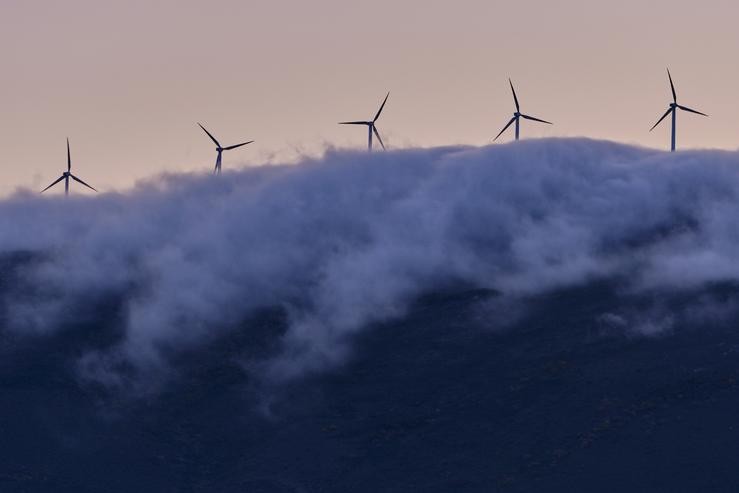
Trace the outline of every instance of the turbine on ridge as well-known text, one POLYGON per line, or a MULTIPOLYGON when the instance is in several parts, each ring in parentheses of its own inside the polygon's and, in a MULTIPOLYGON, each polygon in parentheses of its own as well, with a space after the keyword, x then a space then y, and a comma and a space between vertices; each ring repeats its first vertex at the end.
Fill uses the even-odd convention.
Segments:
POLYGON ((69 140, 67 137, 67 149, 68 165, 67 170, 58 179, 53 182, 43 190, 40 192, 42 193, 49 189, 64 179, 65 185, 65 196, 69 194, 69 182, 70 178, 87 187, 91 189, 97 193, 97 190, 82 180, 71 173, 71 154, 70 149, 69 140))
POLYGON ((532 116, 521 113, 519 102, 517 98, 515 90, 509 77, 509 82, 512 92, 516 109, 511 119, 493 140, 495 141, 515 122, 515 140, 519 140, 520 117, 528 120, 535 121, 551 125, 553 123, 532 116))
POLYGON ((668 67, 667 71, 672 93, 673 101, 669 106, 668 110, 664 114, 650 130, 650 132, 670 114, 672 116, 671 120, 672 125, 671 134, 671 152, 674 152, 676 148, 676 114, 678 108, 685 111, 708 117, 708 115, 690 108, 681 105, 677 103, 676 91, 668 67))
POLYGON ((231 150, 254 142, 254 140, 230 146, 223 147, 213 135, 198 122, 198 124, 200 127, 210 138, 216 145, 217 156, 215 164, 214 174, 221 174, 222 156, 222 152, 226 150, 231 150))
POLYGON ((389 92, 388 92, 373 120, 369 121, 355 121, 341 122, 338 124, 347 125, 364 125, 368 126, 368 151, 372 151, 373 141, 373 133, 385 151, 385 147, 376 126, 376 122, 380 116, 383 109, 389 96, 389 92))

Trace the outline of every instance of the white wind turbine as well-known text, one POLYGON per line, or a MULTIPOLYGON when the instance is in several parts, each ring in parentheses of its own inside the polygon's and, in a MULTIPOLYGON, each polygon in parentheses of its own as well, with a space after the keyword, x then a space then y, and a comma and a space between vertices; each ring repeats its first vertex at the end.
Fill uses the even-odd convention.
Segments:
POLYGON ((215 164, 214 174, 221 174, 222 152, 226 150, 231 150, 254 142, 254 140, 230 146, 223 147, 214 136, 199 123, 198 124, 200 127, 211 139, 216 145, 217 156, 215 164))
POLYGON ((498 139, 505 131, 511 124, 515 123, 515 140, 519 140, 520 118, 523 118, 528 120, 535 121, 551 125, 552 123, 532 116, 521 113, 520 108, 519 102, 517 98, 515 90, 509 77, 509 82, 512 92, 516 109, 511 119, 493 140, 494 141, 498 139))
POLYGON ((389 96, 389 92, 388 92, 373 120, 369 121, 356 121, 340 122, 340 124, 345 125, 364 125, 368 126, 368 151, 372 151, 373 141, 373 134, 376 136, 384 151, 385 147, 376 126, 376 122, 380 116, 381 113, 389 96))
POLYGON ((66 171, 56 180, 44 189, 41 194, 61 181, 64 180, 65 184, 65 195, 69 195, 69 182, 70 178, 87 187, 91 189, 97 193, 97 190, 82 180, 71 173, 71 155, 70 148, 69 139, 67 139, 67 148, 68 166, 66 171))
POLYGON ((673 98, 673 102, 669 106, 668 110, 664 114, 650 130, 650 132, 670 114, 672 115, 671 122, 671 152, 674 152, 676 148, 676 119, 677 109, 679 109, 707 117, 708 115, 690 108, 681 105, 677 103, 676 91, 668 68, 667 70, 673 98))

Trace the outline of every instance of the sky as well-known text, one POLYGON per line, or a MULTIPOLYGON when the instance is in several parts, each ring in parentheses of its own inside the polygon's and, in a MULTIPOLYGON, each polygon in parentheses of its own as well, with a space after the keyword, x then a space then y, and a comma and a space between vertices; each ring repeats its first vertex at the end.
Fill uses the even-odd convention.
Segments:
POLYGON ((454 144, 485 145, 511 117, 513 106, 506 78, 513 78, 524 112, 555 122, 553 126, 523 123, 522 137, 583 136, 661 148, 669 146, 669 125, 647 131, 666 109, 670 97, 665 68, 670 66, 681 103, 710 114, 710 119, 681 113, 678 122, 678 147, 736 149, 739 145, 739 67, 734 62, 739 33, 735 26, 739 5, 735 1, 637 1, 563 0, 559 1, 407 0, 360 2, 341 0, 288 1, 234 0, 125 0, 1 0, 0 5, 0 51, 2 55, 0 143, 3 158, 0 196, 24 186, 39 190, 58 177, 65 167, 65 137, 71 138, 74 172, 101 191, 120 190, 163 172, 212 171, 215 147, 195 124, 200 121, 226 145, 254 139, 256 143, 225 154, 224 169, 296 160, 299 155, 318 155, 330 146, 363 148, 367 142, 364 128, 337 126, 338 121, 372 118, 387 90, 392 93, 378 126, 387 147, 425 147, 454 144))

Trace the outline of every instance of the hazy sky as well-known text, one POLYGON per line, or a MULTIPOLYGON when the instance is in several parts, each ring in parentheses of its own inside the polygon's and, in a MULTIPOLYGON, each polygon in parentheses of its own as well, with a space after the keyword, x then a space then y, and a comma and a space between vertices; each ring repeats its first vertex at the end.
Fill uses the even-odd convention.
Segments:
POLYGON ((523 122, 522 136, 589 136, 665 148, 669 145, 669 125, 647 132, 670 102, 665 67, 671 67, 680 102, 710 114, 710 119, 681 113, 678 122, 678 146, 739 148, 739 68, 737 61, 739 4, 735 1, 631 0, 490 1, 376 0, 371 1, 151 0, 0 0, 0 48, 2 55, 0 142, 3 159, 0 195, 22 186, 42 188, 58 176, 65 166, 65 137, 71 137, 74 171, 102 191, 130 186, 135 180, 164 171, 212 169, 216 151, 195 123, 201 120, 225 145, 252 139, 257 143, 225 154, 224 168, 293 158, 300 153, 318 153, 328 145, 366 147, 365 129, 335 125, 339 120, 371 118, 388 89, 392 93, 378 126, 388 147, 484 144, 505 125, 514 109, 506 79, 512 76, 524 111, 555 122, 553 127, 523 122))

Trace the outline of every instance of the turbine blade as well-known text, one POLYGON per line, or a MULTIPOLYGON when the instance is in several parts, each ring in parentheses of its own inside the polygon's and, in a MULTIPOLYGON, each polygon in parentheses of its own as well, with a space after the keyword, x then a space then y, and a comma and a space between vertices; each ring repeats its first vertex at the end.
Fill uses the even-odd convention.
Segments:
POLYGON ((676 93, 672 78, 670 73, 669 68, 667 68, 668 76, 670 82, 672 94, 673 96, 673 102, 676 103, 676 93))
POLYGON ((672 110, 673 112, 673 108, 671 106, 665 113, 654 125, 650 130, 650 132, 660 124, 664 119, 665 118, 669 115, 672 110))
POLYGON ((388 92, 384 100, 377 113, 372 121, 374 123, 379 117, 386 103, 389 96, 389 92, 388 92))
POLYGON ((220 151, 217 156, 216 162, 215 164, 214 173, 217 173, 220 167, 221 167, 222 159, 222 154, 220 151))
POLYGON ((348 121, 346 122, 339 122, 339 124, 348 125, 371 125, 372 122, 366 121, 348 121))
POLYGON ((41 193, 45 192, 47 190, 64 179, 64 175, 62 175, 62 176, 53 182, 48 186, 39 193, 41 193))
POLYGON ((509 83, 512 91, 517 112, 520 112, 520 107, 514 87, 513 87, 511 79, 509 77, 509 83))
POLYGON ((378 140, 384 150, 386 150, 386 149, 378 131, 377 132, 377 128, 373 125, 372 124, 372 129, 374 134, 378 140))
POLYGON ((543 120, 538 118, 527 115, 521 114, 521 118, 522 117, 525 119, 539 122, 552 125, 554 123, 547 121, 543 120))
POLYGON ((254 142, 253 140, 251 141, 245 142, 240 144, 229 146, 222 149, 226 150, 229 150, 237 148, 254 142))
POLYGON ((709 115, 706 114, 681 105, 677 105, 678 107, 679 108, 685 111, 708 117, 707 116, 709 115))
POLYGON ((198 124, 202 129, 211 139, 218 147, 221 147, 220 143, 217 140, 209 131, 198 122, 198 124))
POLYGON ((504 133, 506 129, 510 127, 511 123, 512 125, 516 119, 515 115, 503 128, 495 138, 491 140, 495 141, 504 133))
POLYGON ((67 145, 68 163, 68 172, 71 171, 71 156, 69 140, 67 137, 67 145))
POLYGON ((83 185, 93 190, 93 191, 97 192, 97 190, 93 187, 86 183, 82 180, 75 176, 71 174, 69 176, 74 180, 83 185))

